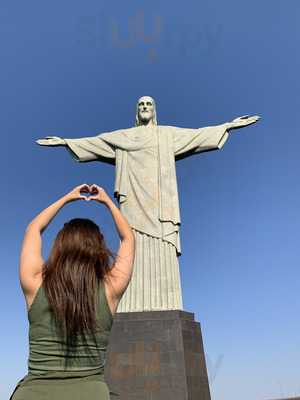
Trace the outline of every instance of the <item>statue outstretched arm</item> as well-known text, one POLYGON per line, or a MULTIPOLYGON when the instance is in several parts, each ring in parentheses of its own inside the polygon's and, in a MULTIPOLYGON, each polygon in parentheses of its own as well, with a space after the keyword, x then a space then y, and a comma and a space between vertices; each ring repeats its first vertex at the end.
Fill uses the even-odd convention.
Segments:
POLYGON ((261 117, 257 116, 251 116, 246 115, 235 119, 233 121, 218 125, 195 129, 178 128, 174 126, 173 135, 173 147, 176 160, 188 157, 188 156, 202 152, 221 149, 229 137, 229 130, 234 129, 241 128, 254 123, 258 121, 261 117))
POLYGON ((101 137, 101 135, 97 136, 74 139, 61 138, 56 136, 48 136, 42 139, 38 139, 36 143, 43 146, 65 146, 71 155, 76 161, 81 162, 96 161, 94 160, 100 161, 111 164, 115 164, 115 150, 113 146, 105 142, 101 137))

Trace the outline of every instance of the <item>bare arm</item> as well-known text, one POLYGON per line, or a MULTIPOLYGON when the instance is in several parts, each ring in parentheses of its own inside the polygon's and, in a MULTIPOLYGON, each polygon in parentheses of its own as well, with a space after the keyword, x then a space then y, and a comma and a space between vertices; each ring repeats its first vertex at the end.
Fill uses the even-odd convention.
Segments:
POLYGON ((135 252, 135 239, 131 228, 126 219, 122 214, 119 209, 101 187, 95 185, 91 185, 96 194, 94 196, 90 196, 89 200, 96 200, 104 204, 110 211, 114 221, 120 240, 120 244, 115 262, 111 269, 110 273, 108 277, 112 287, 108 287, 109 293, 114 303, 116 308, 130 281, 132 275, 135 252))
POLYGON ((87 191, 87 185, 84 184, 77 187, 42 211, 30 222, 26 229, 21 249, 20 260, 20 268, 19 273, 21 285, 25 293, 30 293, 36 277, 39 273, 41 273, 44 262, 42 255, 42 240, 41 235, 58 212, 65 204, 78 199, 84 199, 86 198, 79 193, 82 191, 87 191))

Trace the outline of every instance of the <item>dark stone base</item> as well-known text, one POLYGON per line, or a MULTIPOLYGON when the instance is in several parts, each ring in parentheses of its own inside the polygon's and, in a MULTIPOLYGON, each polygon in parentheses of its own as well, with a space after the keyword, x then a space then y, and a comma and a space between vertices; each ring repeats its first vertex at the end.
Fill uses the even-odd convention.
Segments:
POLYGON ((182 311, 152 311, 150 312, 118 313, 115 317, 107 355, 107 362, 105 370, 105 378, 111 390, 119 394, 119 400, 211 400, 201 332, 200 323, 194 321, 194 314, 182 311))

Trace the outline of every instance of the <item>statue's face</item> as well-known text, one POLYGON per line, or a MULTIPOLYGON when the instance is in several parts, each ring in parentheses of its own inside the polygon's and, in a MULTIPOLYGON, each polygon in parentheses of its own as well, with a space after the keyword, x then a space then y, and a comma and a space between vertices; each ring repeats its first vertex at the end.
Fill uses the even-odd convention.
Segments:
POLYGON ((138 117, 140 121, 144 124, 149 122, 149 121, 153 119, 154 115, 154 102, 152 98, 148 96, 142 96, 138 101, 138 117))

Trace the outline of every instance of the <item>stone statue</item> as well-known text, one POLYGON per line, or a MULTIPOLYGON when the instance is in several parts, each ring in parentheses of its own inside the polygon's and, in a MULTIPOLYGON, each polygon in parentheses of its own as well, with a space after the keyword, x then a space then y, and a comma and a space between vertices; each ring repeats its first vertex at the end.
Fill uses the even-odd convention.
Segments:
POLYGON ((36 141, 39 145, 54 146, 66 146, 74 159, 80 162, 99 161, 115 165, 115 183, 114 192, 123 213, 133 229, 136 239, 136 256, 132 279, 119 304, 118 312, 125 312, 182 309, 182 299, 178 257, 181 253, 179 229, 181 223, 177 187, 175 161, 205 151, 221 149, 226 141, 231 130, 255 123, 261 117, 244 115, 229 122, 214 126, 193 129, 159 125, 157 123, 156 107, 154 99, 148 96, 143 96, 137 102, 135 127, 100 134, 96 136, 73 139, 63 139, 52 135, 36 141))

